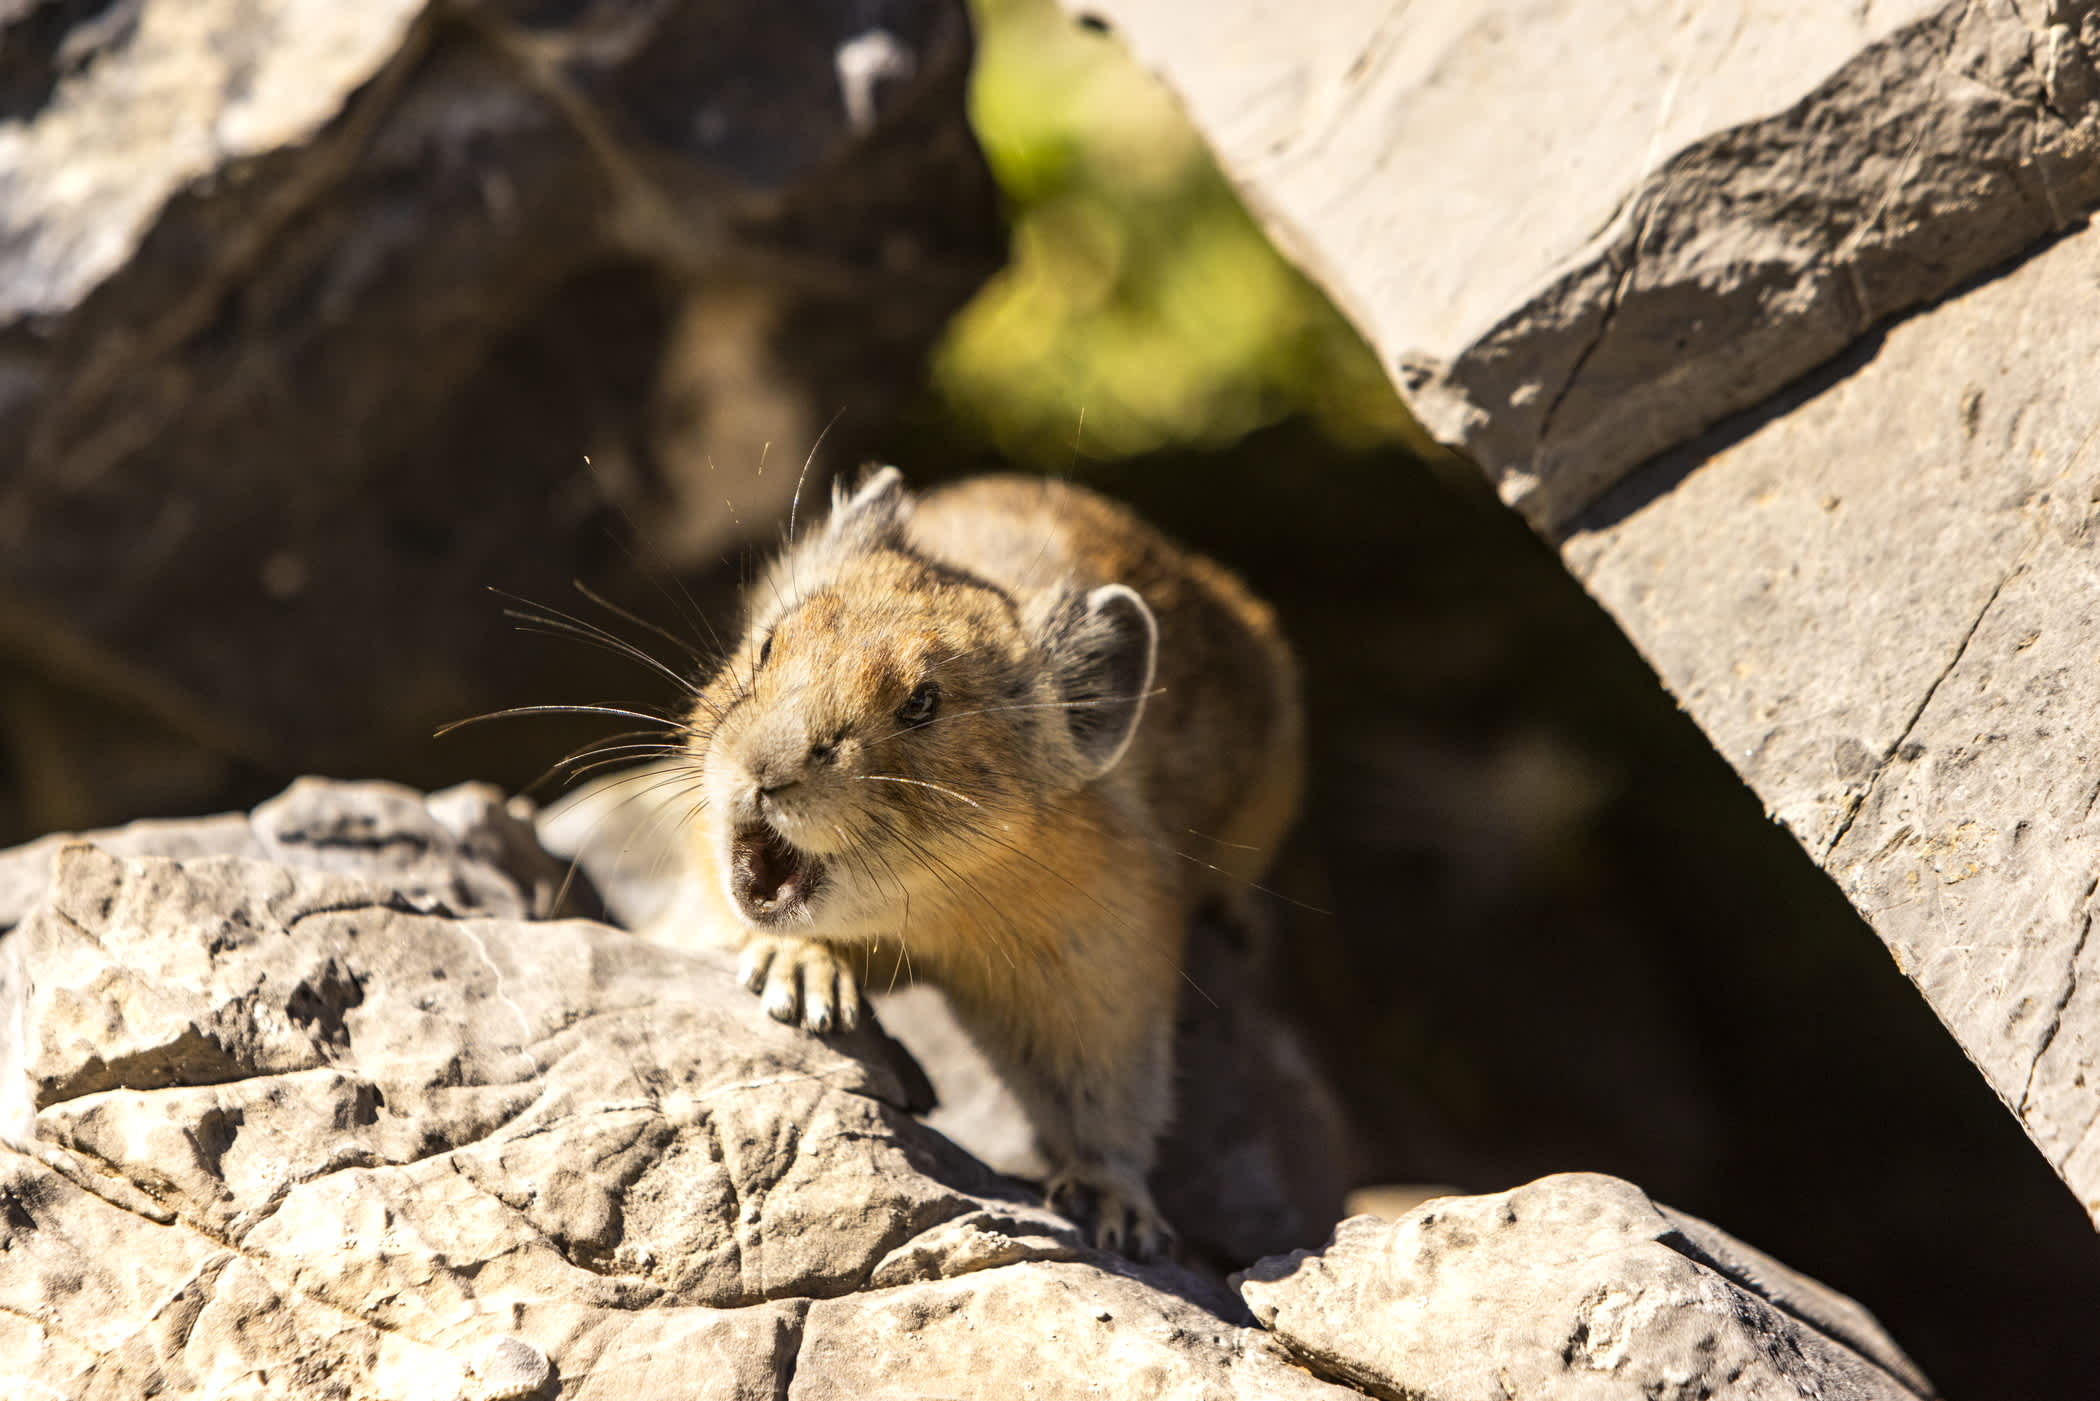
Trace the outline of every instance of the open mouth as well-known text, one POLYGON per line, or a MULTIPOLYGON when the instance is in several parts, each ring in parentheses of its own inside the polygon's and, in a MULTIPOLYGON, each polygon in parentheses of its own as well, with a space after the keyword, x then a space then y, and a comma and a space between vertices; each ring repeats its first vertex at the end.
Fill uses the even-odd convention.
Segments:
POLYGON ((755 922, 770 923, 786 919, 801 911, 824 877, 820 858, 798 850, 765 823, 737 830, 731 842, 731 887, 744 914, 755 922))

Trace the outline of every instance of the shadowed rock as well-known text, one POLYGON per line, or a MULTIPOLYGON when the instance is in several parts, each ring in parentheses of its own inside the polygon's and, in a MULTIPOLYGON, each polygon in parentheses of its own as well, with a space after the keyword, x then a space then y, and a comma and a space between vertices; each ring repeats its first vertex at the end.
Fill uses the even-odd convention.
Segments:
POLYGON ((957 0, 819 4, 783 14, 728 0, 569 4, 299 3, 295 0, 55 1, 0 7, 0 501, 0 653, 31 695, 8 712, 34 762, 38 825, 94 823, 149 808, 180 811, 241 769, 429 773, 432 726, 558 687, 557 659, 516 645, 487 589, 558 600, 577 577, 630 597, 638 587, 612 536, 649 524, 631 548, 659 569, 711 569, 786 512, 799 461, 830 423, 826 462, 852 462, 918 384, 926 348, 1004 252, 991 182, 963 118, 970 29, 957 0))

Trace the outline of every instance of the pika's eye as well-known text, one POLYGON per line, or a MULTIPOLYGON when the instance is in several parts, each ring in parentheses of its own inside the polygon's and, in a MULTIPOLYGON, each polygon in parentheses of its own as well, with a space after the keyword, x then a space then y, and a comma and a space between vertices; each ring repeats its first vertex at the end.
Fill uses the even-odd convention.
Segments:
POLYGON ((940 687, 935 681, 924 681, 915 689, 896 713, 896 718, 902 723, 908 725, 922 724, 931 719, 938 709, 940 698, 940 687))
POLYGON ((763 667, 769 659, 772 647, 773 635, 770 630, 760 644, 757 661, 758 666, 763 667))

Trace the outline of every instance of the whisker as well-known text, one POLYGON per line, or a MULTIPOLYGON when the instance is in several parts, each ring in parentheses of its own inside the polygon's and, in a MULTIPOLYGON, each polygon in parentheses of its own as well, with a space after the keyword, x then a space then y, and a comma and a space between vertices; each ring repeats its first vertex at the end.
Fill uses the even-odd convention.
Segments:
POLYGON ((854 775, 858 781, 876 781, 900 783, 928 789, 938 792, 974 807, 982 807, 977 801, 955 790, 936 783, 896 775, 882 774, 854 775))
MULTIPOLYGON (((983 790, 989 806, 955 790, 942 788, 944 792, 982 811, 1023 815, 1046 808, 1063 819, 1085 827, 1099 835, 1112 835, 1108 829, 1075 808, 1042 796, 1004 801, 997 789, 983 790)), ((1125 840, 1139 842, 1231 880, 1236 884, 1323 916, 1331 916, 1333 912, 1306 903, 1253 881, 1243 879, 1225 868, 1165 841, 1132 832, 1119 835, 1125 840)), ((1189 828, 1188 834, 1230 849, 1259 854, 1265 849, 1254 845, 1232 842, 1189 828)), ((892 780, 916 783, 922 786, 941 787, 891 775, 892 780)))
MULTIPOLYGON (((912 856, 952 895, 958 893, 955 882, 960 882, 963 888, 985 906, 999 922, 1006 926, 1005 932, 1018 944, 1018 931, 1012 927, 1010 916, 981 891, 975 882, 965 877, 924 845, 899 830, 880 814, 870 813, 866 816, 874 822, 899 846, 912 856)), ((1011 969, 1018 971, 1018 966, 1005 947, 998 950, 1011 969)))
POLYGON ((927 667, 927 674, 931 674, 945 667, 966 659, 988 650, 997 644, 996 640, 988 640, 971 647, 964 648, 936 660, 927 667))
POLYGON ((633 772, 615 777, 599 780, 598 791, 608 791, 647 780, 658 780, 621 797, 617 805, 624 805, 642 799, 660 788, 683 782, 692 782, 697 788, 701 777, 699 770, 674 767, 668 770, 658 765, 638 765, 633 772))
POLYGON ((677 753, 677 747, 657 744, 647 745, 594 744, 554 762, 520 790, 522 794, 529 795, 553 778, 560 777, 568 782, 608 766, 634 762, 633 755, 648 754, 669 755, 677 753))
MULTIPOLYGON (((1228 870, 1169 843, 1131 833, 1128 839, 1142 841, 1147 845, 1232 881, 1235 885, 1258 893, 1312 914, 1332 919, 1335 911, 1305 902, 1259 882, 1243 878, 1228 870)), ((1081 814, 1047 799, 1037 799, 1038 804, 1049 808, 1063 817, 1087 826, 1098 833, 1106 834, 1106 829, 1090 821, 1081 814)), ((1263 848, 1224 841, 1190 829, 1193 834, 1227 847, 1259 854, 1263 848)))
POLYGON ((1257 854, 1263 851, 1261 847, 1249 844, 1233 842, 1201 832, 1193 828, 1184 828, 1187 834, 1226 848, 1257 854))
POLYGON ((433 737, 441 737, 467 726, 497 719, 544 714, 599 714, 622 718, 648 721, 667 726, 676 726, 679 722, 665 715, 597 704, 550 704, 507 708, 447 723, 433 732, 433 737))
MULTIPOLYGON (((894 866, 868 843, 849 832, 841 825, 833 824, 833 830, 840 839, 842 845, 838 855, 851 862, 879 892, 883 883, 883 876, 875 871, 873 861, 880 861, 902 904, 903 913, 897 937, 900 960, 893 959, 888 992, 895 992, 898 976, 903 973, 916 981, 916 974, 912 971, 909 948, 910 889, 896 872, 894 866)), ((865 971, 872 973, 873 961, 882 948, 878 940, 868 945, 864 952, 865 971)))
MULTIPOLYGON (((641 778, 658 780, 621 797, 594 820, 578 843, 578 855, 591 851, 600 839, 600 829, 616 813, 643 801, 664 788, 687 784, 696 792, 698 787, 695 776, 680 773, 666 776, 652 765, 627 778, 604 781, 607 789, 641 778)), ((617 869, 627 868, 627 859, 639 848, 652 854, 650 877, 655 879, 663 861, 671 855, 669 844, 656 841, 654 831, 676 804, 674 799, 659 804, 638 827, 628 832, 610 858, 617 869)), ((704 795, 688 808, 682 820, 689 822, 706 808, 704 795)))
POLYGON ((795 534, 799 502, 810 468, 827 435, 843 415, 845 408, 841 407, 826 424, 816 437, 802 467, 791 501, 788 529, 790 540, 795 534))
POLYGON ((639 756, 654 754, 662 758, 676 751, 644 746, 621 746, 589 762, 579 763, 572 767, 568 777, 573 780, 607 768, 636 763, 639 756))
POLYGON ((651 670, 667 675, 682 689, 697 698, 700 690, 694 683, 672 671, 654 658, 619 640, 608 641, 577 628, 564 625, 554 620, 530 616, 517 610, 505 610, 504 616, 518 620, 522 625, 517 630, 528 635, 551 636, 584 643, 606 652, 636 661, 651 670))
POLYGON ((695 683, 636 644, 588 621, 549 606, 541 605, 493 587, 490 592, 523 606, 504 610, 504 616, 535 625, 536 629, 593 643, 608 651, 633 659, 669 680, 681 690, 697 695, 700 689, 695 683))
POLYGON ((657 742, 669 753, 684 746, 671 743, 666 731, 656 728, 643 730, 632 730, 594 739, 556 760, 520 791, 528 794, 566 767, 598 753, 609 752, 623 741, 636 740, 648 737, 665 736, 657 742))
POLYGON ((668 732, 660 728, 631 730, 600 737, 572 751, 556 763, 562 763, 587 754, 603 745, 618 741, 640 739, 655 736, 668 736, 668 732))
POLYGON ((641 532, 632 515, 587 453, 583 458, 584 464, 598 484, 600 498, 617 512, 626 525, 629 539, 621 540, 608 528, 607 535, 641 570, 658 592, 688 624, 706 629, 717 655, 723 651, 719 637, 685 586, 673 576, 671 581, 684 603, 683 609, 665 586, 663 573, 644 560, 634 543, 641 538, 641 532))
POLYGON ((1110 907, 1079 884, 1018 846, 993 835, 988 830, 963 827, 958 830, 998 846, 1023 859, 1067 886, 1125 929, 1135 931, 1135 926, 1124 916, 1110 907))
POLYGON ((548 773, 557 772, 564 768, 573 768, 579 773, 588 768, 603 767, 606 762, 634 762, 630 759, 615 759, 607 756, 641 755, 674 756, 682 751, 683 747, 680 743, 663 741, 624 743, 606 741, 565 756, 549 767, 548 773))
MULTIPOLYGON (((1245 880, 1227 869, 1165 841, 1136 832, 1116 834, 1073 807, 1040 797, 1001 801, 997 792, 986 792, 987 802, 981 802, 959 791, 936 784, 895 775, 861 775, 856 777, 902 782, 916 786, 932 788, 986 813, 1023 815, 1046 808, 1057 814, 1059 818, 1083 826, 1099 835, 1117 835, 1125 840, 1138 842, 1230 880, 1234 884, 1321 916, 1331 917, 1333 912, 1307 903, 1255 881, 1245 880)), ((991 835, 988 831, 965 825, 957 831, 1006 847, 1037 865, 1043 864, 1020 848, 991 835)), ((1192 834, 1233 849, 1259 853, 1262 848, 1224 841, 1190 829, 1192 834)), ((1113 915, 1109 908, 1094 899, 1096 906, 1113 915)))
MULTIPOLYGON (((586 855, 597 843, 601 829, 613 816, 650 792, 652 788, 639 793, 623 796, 595 816, 576 841, 575 852, 551 910, 559 911, 566 900, 586 855)), ((599 791, 608 791, 640 778, 655 777, 660 772, 654 765, 637 769, 635 775, 603 781, 599 791)), ((694 810, 694 815, 704 804, 704 799, 694 810)), ((622 855, 627 848, 623 843, 622 855)))
MULTIPOLYGON (((675 831, 690 827, 707 806, 707 797, 701 789, 696 775, 688 791, 696 795, 681 813, 676 811, 679 801, 678 794, 663 801, 643 825, 636 838, 636 843, 654 854, 648 874, 652 880, 660 877, 665 864, 679 859, 674 843, 661 839, 667 818, 676 818, 669 824, 675 831)), ((638 799, 659 790, 653 787, 635 795, 638 799)), ((692 872, 698 878, 702 873, 692 872)))
MULTIPOLYGON (((903 893, 903 911, 899 929, 899 943, 903 970, 908 978, 916 983, 916 975, 911 966, 908 935, 910 923, 910 894, 907 888, 903 893)), ((893 964, 890 991, 895 992, 897 966, 893 964)))
MULTIPOLYGON (((965 824, 955 828, 958 834, 1002 847, 1058 879, 1126 929, 1135 929, 1128 919, 1070 879, 1019 847, 992 834, 989 830, 965 824)), ((1332 914, 1252 881, 1241 881, 1231 873, 1158 840, 1131 833, 1126 839, 1141 842, 1234 880, 1237 884, 1318 914, 1332 914)), ((1087 827, 1099 834, 1108 835, 1107 829, 1074 810, 1037 799, 1033 805, 1038 808, 1048 806, 1061 817, 1087 827)), ((1028 801, 1002 805, 1002 809, 1019 813, 1028 811, 1031 805, 1028 801)), ((1141 942, 1137 947, 1164 962, 1172 962, 1168 956, 1141 942)), ((1208 993, 1188 979, 1198 992, 1208 998, 1208 993)), ((907 840, 885 825, 900 842, 907 840)), ((1184 978, 1189 976, 1176 965, 1184 978)))
POLYGON ((572 586, 589 601, 628 622, 661 637, 688 655, 697 663, 705 665, 709 659, 708 654, 695 644, 680 638, 668 629, 648 620, 600 595, 580 580, 572 580, 572 586))

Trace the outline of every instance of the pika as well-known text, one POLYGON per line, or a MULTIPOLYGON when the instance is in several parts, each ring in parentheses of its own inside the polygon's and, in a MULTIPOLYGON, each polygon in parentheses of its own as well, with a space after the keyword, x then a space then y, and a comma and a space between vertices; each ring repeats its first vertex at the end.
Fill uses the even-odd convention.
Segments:
POLYGON ((1295 814, 1302 781, 1302 718, 1296 665, 1269 609, 1223 568, 1176 545, 1123 508, 1078 486, 1021 477, 977 478, 917 496, 886 466, 853 491, 838 489, 826 524, 790 545, 747 588, 741 639, 698 695, 684 734, 704 805, 691 827, 725 927, 742 949, 739 977, 774 1017, 821 1032, 857 1025, 863 985, 900 977, 934 983, 1023 1105, 1053 1171, 1045 1197, 1056 1208, 1091 1193, 1101 1246, 1154 1254, 1172 1238, 1145 1184, 1157 1141, 1172 1112, 1172 1042, 1188 919, 1205 902, 1242 902, 1295 814))

